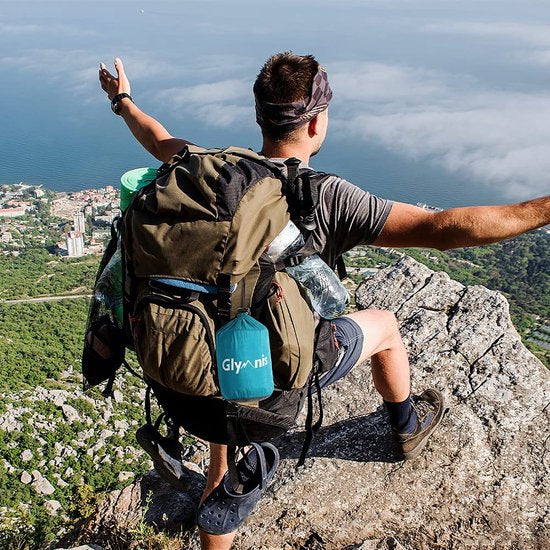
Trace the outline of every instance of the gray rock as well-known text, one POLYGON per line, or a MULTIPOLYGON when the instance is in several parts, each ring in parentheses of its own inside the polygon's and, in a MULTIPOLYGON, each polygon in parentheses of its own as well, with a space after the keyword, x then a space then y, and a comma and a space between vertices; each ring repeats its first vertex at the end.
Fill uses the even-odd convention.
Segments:
POLYGON ((62 412, 64 417, 69 424, 70 424, 76 421, 80 420, 80 416, 77 410, 73 407, 72 406, 65 403, 61 407, 62 412))
POLYGON ((297 436, 285 437, 278 445, 284 458, 273 487, 235 541, 235 548, 261 548, 263 540, 278 548, 289 542, 297 547, 315 533, 324 542, 318 548, 339 548, 376 542, 376 548, 439 548, 460 547, 537 549, 549 546, 545 523, 549 485, 548 466, 549 373, 523 345, 509 318, 507 301, 499 294, 480 287, 466 287, 405 257, 395 267, 382 270, 358 289, 356 300, 361 307, 387 309, 396 313, 410 356, 414 392, 434 385, 445 391, 452 409, 420 457, 408 463, 397 463, 391 448, 389 430, 379 396, 374 391, 367 365, 355 369, 348 377, 324 392, 325 424, 315 442, 305 466, 296 472, 294 463, 301 441, 297 436), (391 546, 386 536, 390 531, 394 537, 391 546))
POLYGON ((56 500, 49 500, 45 502, 44 502, 43 506, 49 514, 53 516, 57 516, 59 511, 62 507, 60 502, 56 500))
POLYGON ((30 449, 26 449, 21 453, 20 457, 23 462, 27 462, 33 459, 33 454, 31 450, 30 449))
POLYGON ((124 420, 115 420, 114 422, 114 426, 116 430, 120 430, 127 431, 129 427, 128 422, 124 420))
POLYGON ((33 477, 26 471, 23 471, 21 475, 20 479, 23 484, 28 484, 32 482, 33 481, 33 477))
POLYGON ((86 544, 77 547, 65 548, 57 548, 53 550, 103 550, 103 547, 100 546, 95 544, 86 544))
POLYGON ((55 492, 55 488, 45 477, 41 477, 34 480, 31 484, 31 486, 37 493, 45 495, 50 495, 55 492))
POLYGON ((116 403, 122 403, 124 398, 122 392, 118 390, 114 390, 113 394, 113 398, 115 402, 116 403))
MULTIPOLYGON (((373 388, 368 364, 357 367, 344 379, 322 392, 326 419, 311 448, 305 466, 295 469, 304 436, 302 428, 276 441, 282 460, 273 484, 236 538, 233 549, 343 549, 384 550, 454 548, 488 548, 533 550, 550 547, 548 523, 549 466, 550 372, 523 346, 509 318, 507 301, 499 294, 480 287, 466 287, 405 257, 395 266, 380 271, 358 288, 356 300, 360 307, 388 309, 396 314, 410 357, 414 392, 435 386, 445 391, 451 410, 418 459, 406 463, 398 462, 393 452, 389 428, 380 398, 373 388)), ((195 497, 176 492, 152 473, 121 491, 112 494, 96 519, 97 543, 108 525, 132 525, 144 512, 145 495, 152 489, 152 503, 145 518, 170 528, 191 525, 201 486, 195 486, 195 497)))
POLYGON ((66 482, 64 480, 59 474, 55 473, 52 475, 55 477, 56 481, 56 485, 61 488, 64 488, 68 486, 69 484, 66 482))
POLYGON ((0 428, 8 433, 15 431, 20 431, 24 425, 18 420, 18 414, 12 410, 7 410, 4 414, 0 415, 0 428))
POLYGON ((190 489, 186 492, 177 491, 153 470, 138 479, 126 488, 109 493, 101 506, 89 530, 97 535, 93 542, 102 543, 102 533, 132 531, 142 521, 168 531, 178 531, 184 528, 190 528, 194 524, 197 507, 205 482, 204 475, 192 472, 192 483, 190 489))
POLYGON ((124 482, 129 480, 133 478, 136 475, 132 472, 128 471, 120 471, 118 475, 118 481, 120 482, 124 482))
POLYGON ((65 402, 67 398, 67 393, 59 390, 51 390, 50 393, 51 397, 51 401, 57 406, 55 407, 61 407, 65 402))
POLYGON ((5 468, 7 473, 10 474, 15 473, 17 470, 10 462, 2 458, 4 467, 5 468))

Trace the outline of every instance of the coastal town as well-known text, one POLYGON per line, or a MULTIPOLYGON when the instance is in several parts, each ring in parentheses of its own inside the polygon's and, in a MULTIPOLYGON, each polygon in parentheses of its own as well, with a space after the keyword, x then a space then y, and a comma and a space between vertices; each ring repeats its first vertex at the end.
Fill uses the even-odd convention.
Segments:
POLYGON ((0 185, 0 253, 4 255, 18 255, 22 249, 33 247, 46 247, 50 253, 60 256, 77 257, 90 254, 101 254, 106 240, 109 236, 111 223, 120 214, 119 205, 119 190, 111 186, 98 189, 90 189, 71 192, 58 192, 47 190, 42 187, 21 183, 13 185, 0 185))
MULTIPOLYGON (((120 194, 118 189, 112 186, 96 189, 88 189, 71 192, 58 192, 22 183, 9 185, 0 185, 0 254, 18 256, 25 249, 39 248, 46 249, 51 256, 59 258, 75 258, 92 255, 100 256, 110 237, 112 221, 120 214, 120 194)), ((477 248, 452 251, 449 255, 429 249, 417 249, 395 250, 390 248, 359 246, 345 254, 348 276, 346 286, 351 290, 364 278, 373 276, 381 269, 397 261, 404 254, 409 255, 433 269, 446 271, 459 280, 462 276, 479 284, 488 284, 487 277, 483 275, 501 264, 502 273, 496 280, 510 278, 515 280, 517 275, 513 270, 514 264, 520 265, 523 260, 517 257, 516 262, 506 262, 507 267, 498 262, 490 265, 477 248)), ((535 323, 528 331, 528 340, 546 351, 550 351, 550 321, 544 313, 540 314, 538 310, 544 308, 538 306, 529 308, 534 315, 535 323)), ((548 226, 534 232, 539 247, 548 247, 550 230, 548 226)), ((516 300, 519 291, 510 283, 506 284, 501 280, 500 284, 495 284, 492 288, 507 291, 509 299, 516 300)), ((541 272, 540 277, 546 272, 543 253, 535 261, 543 266, 530 269, 541 272)), ((419 203, 418 206, 434 212, 442 210, 435 206, 419 203)), ((499 254, 508 258, 509 250, 502 250, 499 254)), ((523 236, 518 239, 524 243, 530 236, 523 236)), ((535 303, 545 302, 542 296, 535 303)))

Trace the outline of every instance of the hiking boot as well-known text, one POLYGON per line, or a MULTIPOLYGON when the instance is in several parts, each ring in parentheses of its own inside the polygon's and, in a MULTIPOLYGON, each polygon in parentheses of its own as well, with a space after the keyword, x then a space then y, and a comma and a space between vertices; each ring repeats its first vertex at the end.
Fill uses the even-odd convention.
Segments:
POLYGON ((401 433, 393 431, 396 450, 403 460, 410 460, 416 458, 426 445, 429 437, 439 424, 448 409, 445 405, 443 393, 435 389, 428 389, 418 396, 414 396, 410 399, 418 417, 416 427, 412 433, 401 433))

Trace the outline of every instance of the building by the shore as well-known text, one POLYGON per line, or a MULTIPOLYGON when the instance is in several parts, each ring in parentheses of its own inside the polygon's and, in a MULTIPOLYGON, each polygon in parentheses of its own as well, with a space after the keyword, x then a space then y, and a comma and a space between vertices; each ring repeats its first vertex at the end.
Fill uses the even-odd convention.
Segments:
POLYGON ((84 255, 84 241, 82 233, 78 231, 70 231, 67 235, 66 239, 67 251, 67 255, 70 257, 79 257, 84 255))

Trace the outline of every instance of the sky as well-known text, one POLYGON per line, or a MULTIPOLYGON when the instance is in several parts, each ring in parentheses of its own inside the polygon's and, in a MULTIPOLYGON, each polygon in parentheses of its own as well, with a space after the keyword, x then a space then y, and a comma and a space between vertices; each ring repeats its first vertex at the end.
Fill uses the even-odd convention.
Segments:
POLYGON ((262 144, 254 120, 252 83, 264 59, 276 51, 312 52, 327 69, 334 93, 327 142, 313 164, 316 168, 337 173, 378 194, 409 202, 423 201, 444 206, 523 200, 550 192, 550 2, 493 0, 279 1, 170 1, 53 2, 20 0, 16 2, 0 1, 0 111, 4 130, 0 148, 0 182, 23 180, 65 190, 113 183, 128 168, 159 164, 134 143, 121 120, 114 116, 97 82, 97 66, 103 60, 110 68, 115 55, 123 58, 137 105, 166 124, 170 132, 204 146, 246 145, 258 150, 262 144))

